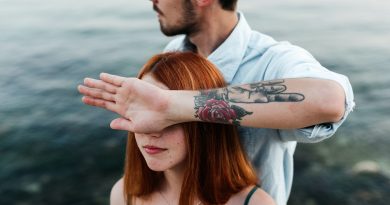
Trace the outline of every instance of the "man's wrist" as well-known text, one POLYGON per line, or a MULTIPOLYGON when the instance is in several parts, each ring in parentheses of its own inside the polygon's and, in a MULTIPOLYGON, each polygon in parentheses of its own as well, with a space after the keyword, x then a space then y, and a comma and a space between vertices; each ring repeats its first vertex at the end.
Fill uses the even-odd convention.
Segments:
POLYGON ((195 121, 199 121, 201 120, 195 117, 194 104, 194 96, 199 92, 197 91, 175 90, 167 90, 168 98, 169 100, 168 105, 167 116, 168 120, 175 124, 186 122, 195 121))

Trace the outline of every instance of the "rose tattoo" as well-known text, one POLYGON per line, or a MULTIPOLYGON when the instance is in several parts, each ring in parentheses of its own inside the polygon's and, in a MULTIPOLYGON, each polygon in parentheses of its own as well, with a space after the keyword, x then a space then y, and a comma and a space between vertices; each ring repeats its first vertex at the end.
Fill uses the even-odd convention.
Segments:
POLYGON ((234 110, 230 107, 228 103, 222 100, 221 100, 209 99, 211 100, 207 100, 204 106, 199 108, 196 112, 196 114, 200 119, 204 121, 221 122, 227 122, 232 119, 232 120, 236 120, 237 116, 234 110))
POLYGON ((299 102, 304 100, 305 96, 300 93, 296 93, 286 92, 288 87, 284 84, 284 80, 273 80, 271 81, 266 81, 238 86, 234 86, 211 90, 201 91, 199 95, 194 96, 195 108, 195 116, 203 121, 227 123, 230 124, 240 125, 240 121, 244 116, 252 114, 254 112, 249 112, 235 104, 269 103, 272 102, 299 102))
POLYGON ((195 103, 197 104, 195 108, 196 112, 195 111, 195 116, 203 121, 214 122, 227 123, 236 125, 240 125, 240 122, 237 120, 242 120, 242 117, 249 114, 252 114, 252 112, 247 112, 242 108, 238 106, 234 105, 230 106, 228 102, 221 96, 214 92, 203 92, 204 95, 199 96, 195 96, 195 103))

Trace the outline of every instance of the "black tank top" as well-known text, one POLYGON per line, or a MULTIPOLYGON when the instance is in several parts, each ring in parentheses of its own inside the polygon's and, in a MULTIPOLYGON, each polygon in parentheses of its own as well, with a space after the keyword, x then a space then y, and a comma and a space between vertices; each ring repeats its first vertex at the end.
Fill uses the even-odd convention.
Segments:
POLYGON ((252 189, 248 194, 245 200, 244 205, 248 205, 250 200, 250 199, 254 193, 258 188, 257 186, 253 187, 252 189))

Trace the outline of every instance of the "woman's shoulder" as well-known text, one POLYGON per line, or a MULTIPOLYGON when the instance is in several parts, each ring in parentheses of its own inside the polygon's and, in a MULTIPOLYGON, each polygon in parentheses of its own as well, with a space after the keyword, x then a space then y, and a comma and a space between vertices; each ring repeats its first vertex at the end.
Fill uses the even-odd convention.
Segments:
POLYGON ((270 195, 260 188, 253 186, 248 186, 238 193, 232 196, 230 200, 228 201, 227 205, 235 205, 239 204, 246 205, 276 205, 275 201, 272 199, 270 195), (243 203, 247 202, 247 204, 243 203))
POLYGON ((110 205, 126 205, 124 196, 123 187, 124 187, 123 178, 121 178, 115 183, 111 190, 110 197, 110 205))
MULTIPOLYGON (((111 190, 110 197, 110 205, 127 205, 124 193, 124 179, 122 178, 120 178, 113 186, 111 190)), ((133 197, 134 201, 132 201, 132 204, 136 205, 139 204, 158 204, 160 203, 156 202, 156 192, 155 192, 143 197, 133 197)))

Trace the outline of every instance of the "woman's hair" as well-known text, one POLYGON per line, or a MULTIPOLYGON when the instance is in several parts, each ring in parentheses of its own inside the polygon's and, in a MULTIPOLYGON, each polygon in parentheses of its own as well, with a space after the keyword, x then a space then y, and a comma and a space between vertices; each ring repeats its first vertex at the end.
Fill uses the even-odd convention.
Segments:
MULTIPOLYGON (((241 146, 238 135, 237 128, 231 125, 197 122, 181 123, 184 130, 186 144, 188 152, 185 164, 185 170, 179 203, 181 205, 191 205, 197 197, 205 204, 223 204, 227 202, 232 195, 237 193, 247 186, 258 184, 258 179, 256 174, 245 155, 241 146)), ((160 82, 164 84, 171 90, 201 90, 222 87, 226 86, 223 77, 214 65, 204 58, 197 54, 186 52, 172 52, 155 55, 143 66, 138 76, 140 79, 145 75, 150 75, 160 82)), ((158 189, 163 181, 163 172, 157 172, 149 169, 135 141, 134 133, 129 132, 126 155, 124 181, 124 192, 127 204, 131 204, 135 197, 146 197, 151 193, 158 189)))

